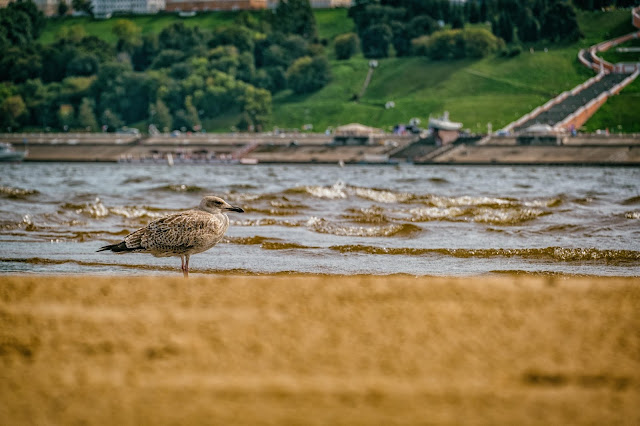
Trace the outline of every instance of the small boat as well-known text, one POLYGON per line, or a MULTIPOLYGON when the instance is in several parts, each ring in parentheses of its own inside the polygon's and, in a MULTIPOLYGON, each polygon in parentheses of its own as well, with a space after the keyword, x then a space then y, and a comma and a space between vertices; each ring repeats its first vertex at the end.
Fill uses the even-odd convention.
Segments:
POLYGON ((25 157, 28 151, 16 151, 11 144, 7 143, 0 143, 0 161, 5 162, 18 162, 22 161, 25 157))
POLYGON ((463 124, 459 122, 453 122, 449 120, 449 114, 446 110, 441 117, 437 118, 429 118, 429 128, 441 130, 460 130, 463 124))

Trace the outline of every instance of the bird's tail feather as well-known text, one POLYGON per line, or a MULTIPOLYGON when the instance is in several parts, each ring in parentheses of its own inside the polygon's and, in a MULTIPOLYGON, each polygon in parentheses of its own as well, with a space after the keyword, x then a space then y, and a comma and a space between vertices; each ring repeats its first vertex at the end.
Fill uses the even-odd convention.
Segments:
POLYGON ((105 251, 109 250, 113 252, 127 252, 134 251, 137 249, 127 247, 126 243, 127 242, 123 241, 117 244, 107 245, 106 245, 97 250, 97 252, 105 251))

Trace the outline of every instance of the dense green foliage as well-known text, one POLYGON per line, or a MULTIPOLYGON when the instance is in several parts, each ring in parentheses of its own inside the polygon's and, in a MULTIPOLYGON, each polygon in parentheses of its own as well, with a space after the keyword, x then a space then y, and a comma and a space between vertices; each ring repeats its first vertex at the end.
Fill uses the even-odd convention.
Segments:
POLYGON ((99 127, 112 131, 123 125, 152 124, 161 129, 199 130, 204 120, 231 113, 240 114, 238 125, 246 129, 261 129, 271 120, 272 95, 289 87, 296 93, 307 93, 322 88, 330 79, 330 68, 323 46, 318 42, 314 16, 307 0, 289 0, 281 4, 272 16, 264 15, 259 19, 250 14, 240 13, 232 24, 211 29, 187 25, 181 21, 174 21, 157 32, 145 34, 132 19, 114 19, 110 29, 116 43, 110 43, 87 33, 83 26, 70 25, 63 27, 52 44, 40 44, 37 39, 46 21, 31 1, 21 0, 0 12, 0 20, 5 24, 0 35, 0 109, 5 112, 0 118, 0 128, 42 127, 56 129, 95 129, 99 127))
POLYGON ((335 52, 337 59, 348 59, 356 53, 358 48, 358 36, 354 33, 346 33, 336 37, 334 42, 334 46, 335 52))
POLYGON ((418 54, 422 54, 429 57, 434 60, 472 58, 481 58, 493 53, 503 47, 503 42, 485 29, 479 28, 470 28, 466 29, 458 29, 438 31, 430 37, 424 36, 413 40, 413 49, 418 54))
MULTIPOLYGON (((551 40, 576 41, 581 35, 574 8, 565 0, 470 0, 464 3, 457 3, 446 0, 356 0, 350 12, 362 41, 362 51, 366 57, 377 58, 389 56, 389 43, 393 45, 397 57, 421 53, 421 43, 417 42, 418 52, 411 49, 415 39, 431 35, 434 31, 442 29, 447 23, 451 29, 463 29, 466 24, 474 24, 490 21, 493 34, 508 43, 519 41, 533 42, 543 39, 551 40)), ((461 57, 458 53, 437 55, 442 58, 461 57)))
MULTIPOLYGON (((429 1, 368 1, 371 8, 364 17, 349 19, 355 10, 315 10, 316 23, 282 32, 272 12, 216 12, 185 19, 170 15, 120 17, 105 21, 94 21, 86 17, 45 19, 24 0, 0 11, 0 52, 0 129, 26 129, 115 129, 124 125, 143 128, 152 123, 160 130, 197 129, 228 131, 231 127, 260 130, 272 125, 289 129, 313 122, 315 130, 355 121, 384 128, 447 110, 473 131, 485 131, 489 121, 496 130, 560 93, 586 80, 593 74, 576 61, 578 48, 631 31, 629 11, 577 12, 584 39, 570 42, 547 36, 541 41, 544 21, 529 18, 539 16, 536 4, 552 4, 546 1, 516 2, 529 5, 522 16, 505 6, 514 2, 468 1, 462 10, 463 28, 452 30, 451 6, 435 2, 440 7, 423 14, 429 1), (364 97, 353 103, 353 94, 359 92, 369 67, 357 45, 366 46, 358 25, 368 19, 367 28, 380 28, 369 36, 382 38, 373 54, 382 58, 364 97), (514 42, 505 48, 491 30, 501 15, 530 26, 513 26, 514 42), (385 102, 393 100, 396 108, 384 109, 385 102), (401 19, 393 18, 405 8, 401 19), (443 29, 437 20, 448 22, 443 29)), ((637 93, 625 97, 626 91, 611 100, 589 124, 640 132, 638 120, 619 111, 636 111, 637 93)))

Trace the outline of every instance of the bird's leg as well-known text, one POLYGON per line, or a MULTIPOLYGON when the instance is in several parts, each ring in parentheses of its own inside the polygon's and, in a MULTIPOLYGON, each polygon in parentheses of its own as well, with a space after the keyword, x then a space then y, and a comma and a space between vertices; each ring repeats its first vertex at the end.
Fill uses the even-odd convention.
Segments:
POLYGON ((185 258, 182 254, 181 257, 181 269, 183 273, 184 276, 187 277, 188 272, 185 272, 185 258))
POLYGON ((189 263, 190 255, 185 255, 186 260, 185 264, 184 275, 185 278, 188 278, 189 268, 189 263))

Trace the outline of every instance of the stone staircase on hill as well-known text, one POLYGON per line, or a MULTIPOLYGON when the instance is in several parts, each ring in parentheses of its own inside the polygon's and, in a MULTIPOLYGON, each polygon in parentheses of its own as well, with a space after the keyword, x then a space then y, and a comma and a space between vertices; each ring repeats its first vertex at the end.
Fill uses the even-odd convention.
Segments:
POLYGON ((525 130, 530 126, 536 124, 546 124, 552 127, 561 122, 581 107, 586 105, 591 101, 595 99, 603 93, 610 90, 628 77, 626 74, 606 74, 598 81, 592 84, 586 88, 574 94, 569 94, 565 99, 526 121, 513 128, 513 132, 520 132, 525 130))

